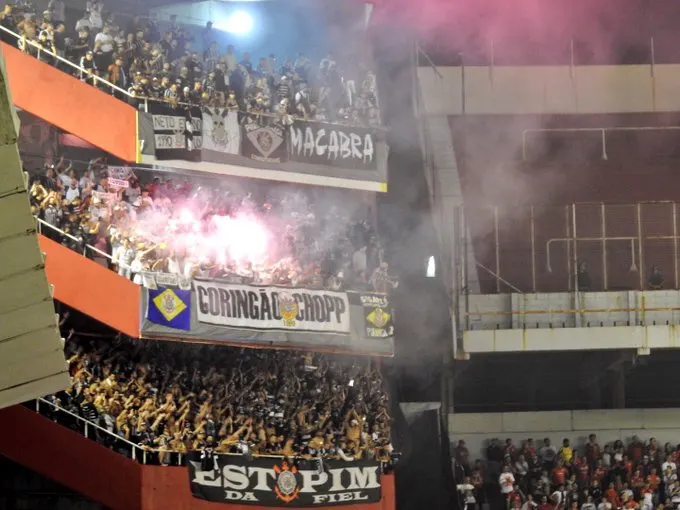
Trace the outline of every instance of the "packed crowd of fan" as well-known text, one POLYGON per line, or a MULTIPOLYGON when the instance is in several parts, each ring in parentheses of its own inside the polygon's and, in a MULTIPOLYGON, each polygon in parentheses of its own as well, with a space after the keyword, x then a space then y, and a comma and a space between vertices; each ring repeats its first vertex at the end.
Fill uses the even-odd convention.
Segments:
POLYGON ((353 205, 344 194, 335 207, 329 199, 332 190, 309 189, 306 193, 298 188, 268 183, 252 184, 253 194, 226 180, 210 181, 207 186, 197 185, 198 179, 177 182, 169 176, 163 184, 159 177, 151 178, 144 185, 132 172, 126 179, 127 188, 112 187, 113 182, 120 184, 122 180, 109 178, 106 167, 94 160, 82 176, 62 161, 48 167, 44 174, 34 178, 30 192, 33 213, 46 223, 67 233, 65 237, 46 226, 42 233, 105 264, 111 261, 100 257, 98 252, 84 247, 88 245, 112 256, 114 270, 141 285, 145 272, 161 272, 177 274, 186 278, 205 277, 226 279, 232 283, 272 284, 313 288, 389 291, 398 284, 389 274, 365 206, 353 205))
MULTIPOLYGON (((202 41, 198 41, 174 21, 163 36, 155 21, 133 18, 124 29, 104 20, 102 2, 90 0, 83 18, 72 27, 77 35, 69 37, 62 10, 54 8, 39 15, 24 11, 19 13, 8 4, 1 16, 0 25, 20 35, 19 42, 2 32, 2 39, 68 72, 75 71, 38 48, 50 51, 79 65, 84 71, 77 72, 81 79, 109 92, 111 88, 95 77, 99 77, 132 94, 132 103, 145 98, 215 107, 228 107, 252 114, 268 113, 356 125, 380 125, 376 79, 365 63, 348 59, 340 63, 331 53, 315 65, 303 53, 279 63, 273 53, 255 63, 247 51, 239 56, 231 44, 224 50, 217 47, 215 30, 209 22, 201 34, 202 41), (193 49, 203 45, 203 52, 193 49)), ((52 0, 51 5, 62 4, 62 0, 52 0)), ((129 99, 126 94, 117 94, 120 99, 129 99)))
POLYGON ((592 433, 582 449, 574 447, 569 439, 564 439, 560 447, 554 447, 547 437, 539 447, 531 438, 516 446, 510 438, 503 444, 496 439, 492 440, 486 451, 486 464, 477 459, 472 466, 465 442, 460 440, 454 452, 457 467, 464 480, 458 480, 458 490, 465 504, 470 508, 495 499, 492 495, 500 489, 503 499, 497 508, 519 508, 526 510, 539 507, 543 510, 557 509, 590 510, 634 509, 652 510, 656 508, 666 510, 680 508, 680 486, 677 469, 680 458, 680 447, 667 442, 662 448, 654 437, 644 442, 634 435, 628 445, 619 440, 601 447, 592 433))
MULTIPOLYGON (((211 450, 223 453, 272 454, 290 457, 336 458, 348 461, 365 458, 375 458, 388 461, 392 454, 388 401, 380 372, 371 359, 354 360, 317 354, 243 349, 224 347, 134 341, 119 337, 115 339, 84 339, 71 332, 65 346, 73 383, 67 390, 49 398, 53 404, 99 425, 113 434, 158 454, 158 462, 168 464, 178 452, 211 450)), ((98 438, 106 443, 112 436, 98 438)))

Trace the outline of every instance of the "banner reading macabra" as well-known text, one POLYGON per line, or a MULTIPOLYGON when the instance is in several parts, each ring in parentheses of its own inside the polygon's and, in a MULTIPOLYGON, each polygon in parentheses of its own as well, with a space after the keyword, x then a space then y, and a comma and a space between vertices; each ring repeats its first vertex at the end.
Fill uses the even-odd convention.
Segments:
POLYGON ((291 160, 303 163, 309 163, 350 169, 369 170, 376 170, 378 164, 376 130, 370 128, 340 125, 309 121, 296 120, 289 128, 290 138, 289 154, 291 160))
POLYGON ((154 165, 161 161, 169 168, 180 168, 200 172, 209 172, 272 179, 272 171, 279 172, 275 180, 346 187, 372 191, 386 191, 388 158, 389 152, 385 131, 376 126, 358 126, 272 115, 248 115, 232 109, 218 108, 205 108, 201 111, 194 107, 187 109, 155 104, 151 101, 148 112, 140 112, 138 118, 140 162, 154 165), (319 180, 332 177, 333 181, 319 180))
POLYGON ((382 498, 381 469, 379 462, 372 460, 349 462, 334 460, 324 460, 320 471, 318 460, 299 460, 294 465, 281 458, 247 458, 243 456, 220 455, 203 461, 199 452, 189 453, 188 467, 192 494, 198 498, 221 503, 297 508, 306 507, 347 505, 378 502, 382 498))
POLYGON ((145 288, 142 300, 142 336, 149 338, 179 338, 186 340, 226 342, 236 344, 296 347, 389 356, 394 355, 394 337, 393 314, 388 296, 370 292, 337 292, 329 290, 250 285, 205 279, 176 281, 177 290, 165 277, 159 284, 157 275, 148 274, 143 280, 145 288), (190 314, 180 324, 174 317, 181 312, 190 314), (149 315, 149 310, 161 310, 160 315, 149 315))

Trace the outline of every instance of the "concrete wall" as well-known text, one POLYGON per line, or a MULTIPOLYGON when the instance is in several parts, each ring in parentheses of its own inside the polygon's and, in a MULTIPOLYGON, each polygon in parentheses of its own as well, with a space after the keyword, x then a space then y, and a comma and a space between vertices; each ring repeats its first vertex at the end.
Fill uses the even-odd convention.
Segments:
POLYGON ((605 65, 577 66, 502 66, 437 67, 441 77, 437 75, 431 67, 421 67, 418 74, 426 112, 435 115, 484 114, 546 114, 551 113, 574 114, 652 112, 680 111, 680 96, 676 93, 680 86, 680 64, 658 64, 653 66, 643 65, 609 66, 605 65))
POLYGON ((619 326, 647 324, 680 324, 680 290, 659 290, 661 291, 582 292, 578 294, 570 293, 535 293, 515 294, 469 295, 469 329, 474 330, 488 329, 551 328, 601 326, 619 326))
POLYGON ((463 338, 465 351, 473 353, 578 350, 635 349, 641 354, 648 354, 650 349, 680 348, 680 290, 658 291, 591 292, 577 293, 544 293, 477 295, 469 295, 469 319, 461 321, 464 329, 463 338))
POLYGON ((633 410, 607 410, 504 413, 483 413, 451 414, 449 421, 449 433, 452 443, 462 439, 466 442, 472 460, 485 457, 485 449, 492 438, 498 438, 502 441, 511 437, 517 446, 529 438, 533 438, 537 445, 542 444, 543 438, 549 437, 554 445, 559 446, 564 438, 569 438, 574 446, 582 447, 591 433, 597 434, 599 443, 603 446, 616 440, 629 441, 635 434, 644 441, 654 436, 661 445, 670 442, 674 444, 680 443, 680 409, 637 409, 633 410))

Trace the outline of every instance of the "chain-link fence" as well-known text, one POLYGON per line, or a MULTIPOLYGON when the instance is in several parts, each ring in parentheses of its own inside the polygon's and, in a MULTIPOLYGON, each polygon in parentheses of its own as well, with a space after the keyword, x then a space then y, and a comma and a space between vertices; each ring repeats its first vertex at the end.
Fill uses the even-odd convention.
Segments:
POLYGON ((671 202, 648 202, 631 204, 578 203, 565 206, 540 206, 511 208, 489 207, 466 211, 466 218, 472 235, 475 261, 489 270, 479 271, 482 293, 516 292, 509 284, 523 292, 558 292, 579 290, 602 291, 641 290, 665 288, 680 289, 678 233, 678 204, 671 202))

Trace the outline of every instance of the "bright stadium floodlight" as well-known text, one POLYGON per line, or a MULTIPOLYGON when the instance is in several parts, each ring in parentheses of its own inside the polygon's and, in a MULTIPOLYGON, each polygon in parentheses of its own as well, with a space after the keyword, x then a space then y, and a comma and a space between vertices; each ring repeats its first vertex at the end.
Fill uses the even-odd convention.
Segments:
POLYGON ((228 16, 224 23, 218 24, 217 28, 233 34, 240 35, 248 34, 252 31, 254 22, 252 16, 248 13, 244 11, 237 11, 228 16))

